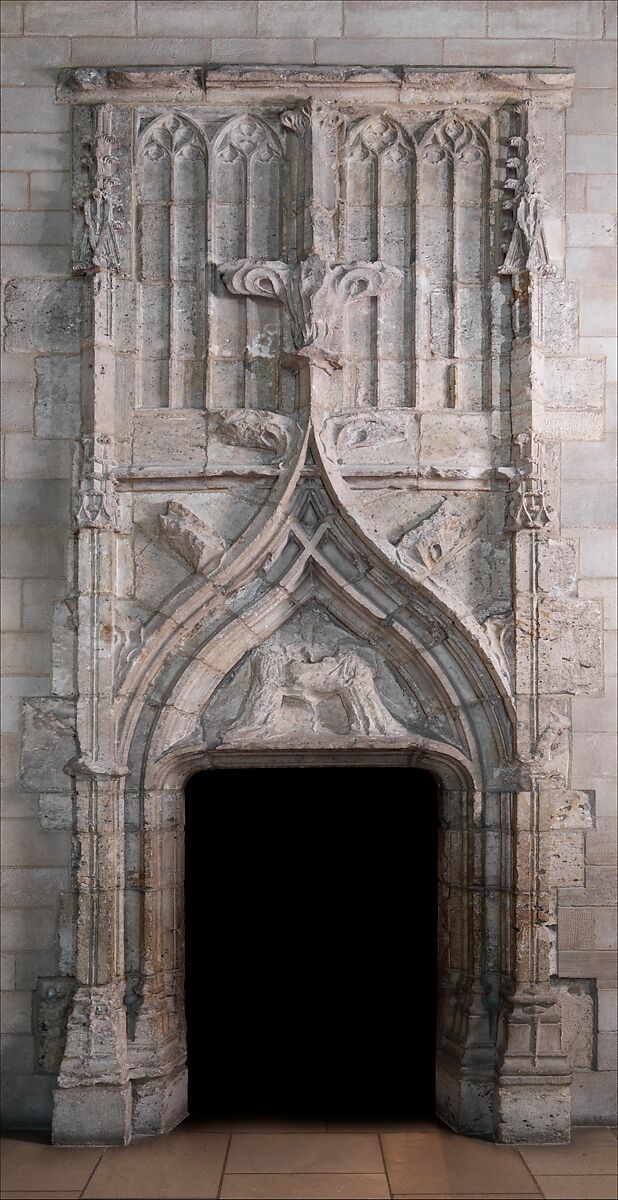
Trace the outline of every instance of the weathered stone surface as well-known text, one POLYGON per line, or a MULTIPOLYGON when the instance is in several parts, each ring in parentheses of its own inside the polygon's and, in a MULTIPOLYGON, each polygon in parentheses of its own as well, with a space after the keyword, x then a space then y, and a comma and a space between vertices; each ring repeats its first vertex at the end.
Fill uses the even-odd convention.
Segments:
MULTIPOLYGON (((579 590, 578 572, 593 557, 592 543, 578 544, 573 469, 560 471, 560 437, 590 440, 603 434, 601 346, 578 345, 577 283, 563 279, 564 109, 571 80, 561 72, 334 68, 111 69, 109 63, 63 75, 58 96, 73 105, 74 257, 84 282, 11 281, 7 293, 7 346, 37 355, 35 425, 14 428, 6 454, 9 475, 68 470, 68 454, 48 442, 77 437, 68 579, 55 598, 52 698, 24 706, 23 781, 39 793, 39 837, 74 840, 71 886, 63 884, 59 929, 46 929, 43 953, 60 940, 60 972, 79 986, 67 1016, 49 1014, 38 1062, 56 1071, 63 1024, 68 1034, 55 1095, 55 1141, 116 1142, 172 1128, 186 1110, 180 880, 183 780, 196 769, 249 756, 258 766, 396 754, 439 775, 444 795, 441 928, 448 929, 448 967, 442 946, 438 1110, 456 1128, 505 1140, 564 1140, 569 1127, 570 1062, 583 1074, 591 1063, 592 1007, 586 972, 604 977, 615 936, 608 915, 610 882, 583 859, 596 808, 580 757, 571 783, 571 696, 602 692, 600 595, 579 590), (558 966, 570 976, 557 997, 549 981, 558 966)), ((25 646, 25 592, 10 635, 25 646)), ((9 863, 9 884, 23 893, 28 868, 9 863)), ((46 575, 41 538, 31 552, 32 575, 46 575)), ((585 286, 586 248, 567 264, 585 286)), ((37 221, 10 220, 12 230, 37 229, 37 221)), ((579 706, 577 728, 598 710, 579 706)), ((10 578, 22 546, 12 538, 10 578)), ((93 56, 115 52, 108 39, 93 56)), ((55 961, 38 973, 54 979, 55 961)))
POLYGON ((60 282, 49 280, 14 280, 8 282, 5 288, 5 346, 7 350, 46 352, 58 351, 72 353, 79 350, 84 332, 84 290, 80 281, 68 280, 60 282))

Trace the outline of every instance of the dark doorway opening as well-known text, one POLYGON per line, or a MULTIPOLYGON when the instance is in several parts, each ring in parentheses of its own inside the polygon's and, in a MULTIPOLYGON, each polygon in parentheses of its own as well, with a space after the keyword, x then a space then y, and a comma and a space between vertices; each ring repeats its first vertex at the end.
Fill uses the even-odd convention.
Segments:
POLYGON ((323 1120, 403 1119, 434 1115, 437 946, 437 787, 429 772, 400 768, 214 769, 194 776, 186 786, 186 998, 190 1112, 215 1119, 262 1117, 323 1120))

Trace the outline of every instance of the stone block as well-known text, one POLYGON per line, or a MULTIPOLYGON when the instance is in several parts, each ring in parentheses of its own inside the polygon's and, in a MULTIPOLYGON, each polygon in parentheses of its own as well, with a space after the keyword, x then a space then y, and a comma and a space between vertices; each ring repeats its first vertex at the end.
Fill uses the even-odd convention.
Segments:
POLYGON ((561 516, 566 528, 594 529, 614 527, 616 523, 616 488, 615 483, 572 481, 564 480, 561 492, 561 516))
POLYGON ((70 474, 71 458, 69 442, 56 439, 38 439, 27 433, 7 434, 5 450, 5 467, 7 479, 32 478, 68 478, 70 474))
POLYGON ((16 985, 15 968, 15 954, 2 954, 0 957, 0 990, 3 991, 13 990, 16 985))
POLYGON ((588 175, 586 179, 586 206, 590 214, 599 213, 605 215, 613 213, 616 201, 616 186, 614 178, 608 174, 588 175))
POLYGON ((64 246, 40 246, 28 247, 6 246, 3 251, 3 269, 7 275, 15 279, 30 279, 34 276, 57 277, 65 278, 70 273, 70 251, 68 245, 64 246))
POLYGON ((615 952, 596 950, 588 951, 570 950, 559 952, 559 974, 564 977, 587 978, 593 978, 604 981, 606 985, 612 982, 615 978, 617 962, 615 952))
POLYGON ((347 38, 318 38, 316 42, 316 62, 326 64, 341 64, 398 65, 402 62, 413 62, 417 65, 439 65, 442 61, 442 43, 439 39, 429 38, 399 38, 395 39, 381 38, 347 38))
POLYGON ((135 412, 133 428, 133 461, 142 466, 167 464, 171 467, 183 466, 187 470, 202 470, 206 461, 206 415, 202 410, 178 410, 141 411, 135 412))
POLYGON ((559 912, 558 930, 559 948, 560 952, 572 950, 595 950, 594 937, 594 908, 568 908, 561 905, 559 912))
POLYGON ((56 793, 42 793, 39 797, 39 818, 42 828, 46 830, 73 830, 73 798, 69 790, 64 794, 56 793))
POLYGON ((22 0, 4 0, 0 12, 0 32, 4 35, 13 35, 22 33, 23 29, 23 5, 22 0))
POLYGON ((4 1073, 2 1080, 2 1110, 5 1128, 28 1129, 49 1128, 51 1118, 53 1077, 41 1075, 4 1073))
POLYGON ((70 109, 66 106, 56 105, 53 88, 22 87, 4 87, 3 92, 3 129, 7 132, 34 132, 38 133, 63 132, 69 130, 70 109))
POLYGON ((85 5, 75 0, 54 0, 54 4, 49 4, 44 0, 29 0, 25 7, 24 30, 25 34, 46 35, 65 35, 71 37, 78 37, 85 34, 94 34, 132 37, 135 32, 135 21, 134 4, 129 0, 89 0, 85 5))
MULTIPOLYGON (((198 37, 225 36, 250 37, 257 33, 257 5, 255 0, 229 0, 223 5, 217 0, 201 0, 197 3, 185 2, 175 5, 172 10, 166 0, 137 0, 137 17, 138 33, 140 37, 157 37, 161 36, 182 37, 198 37)), ((277 28, 275 36, 286 36, 285 17, 282 26, 277 28)), ((314 22, 311 35, 316 31, 314 22)))
POLYGON ((578 301, 577 290, 572 283, 561 280, 545 279, 542 284, 543 300, 542 335, 545 354, 569 354, 577 349, 578 333, 578 301))
POLYGON ((567 244, 572 247, 614 246, 616 242, 616 218, 608 213, 583 213, 567 214, 567 244))
POLYGON ((73 438, 79 435, 81 424, 81 365, 79 356, 63 355, 61 356, 40 356, 35 359, 36 386, 35 391, 34 422, 35 434, 40 437, 73 438))
POLYGON ((346 37, 405 37, 412 34, 416 37, 481 37, 485 35, 485 14, 473 0, 465 0, 454 9, 448 2, 427 0, 383 0, 379 6, 369 5, 362 0, 345 0, 344 8, 346 37))
POLYGON ((56 1145, 123 1145, 129 1141, 131 1125, 131 1086, 100 1085, 96 1086, 83 1085, 55 1089, 53 1099, 53 1140, 56 1145))
POLYGON ((16 631, 21 628, 22 618, 22 589, 21 580, 11 579, 6 579, 1 581, 0 590, 0 607, 1 623, 3 632, 16 631))
MULTIPOLYGON (((1 489, 3 518, 6 525, 22 526, 23 531, 21 535, 24 540, 24 556, 19 560, 16 575, 27 575, 32 573, 27 568, 27 542, 30 537, 38 538, 38 532, 31 527, 51 525, 65 527, 54 531, 54 536, 63 537, 69 516, 69 479, 31 477, 26 479, 11 479, 4 482, 1 489)), ((64 574, 63 558, 60 562, 60 570, 44 572, 50 574, 64 574)), ((57 457, 58 443, 51 442, 52 457, 57 457)), ((32 436, 28 434, 28 447, 33 442, 32 436)), ((44 448, 45 441, 35 445, 44 448)), ((29 603, 30 592, 25 598, 29 603)), ((59 443, 66 449, 67 443, 59 443)))
MULTIPOLYGON (((553 57, 553 44, 552 40, 533 39, 479 38, 467 37, 453 38, 445 37, 444 44, 443 64, 447 65, 468 66, 473 63, 477 66, 494 66, 498 64, 505 66, 535 66, 542 62, 549 62, 553 57)), ((402 61, 418 63, 425 60, 406 56, 402 61)), ((424 38, 418 45, 423 45, 424 38)))
POLYGON ((444 468, 467 467, 488 467, 492 461, 493 445, 490 421, 485 414, 470 414, 454 413, 443 411, 437 412, 422 412, 421 419, 420 463, 422 468, 434 464, 444 468))
POLYGON ((586 864, 591 865, 606 865, 615 866, 618 862, 618 831, 616 817, 599 819, 597 829, 589 831, 586 838, 586 864))
POLYGON ((3 919, 3 948, 6 952, 15 951, 20 952, 26 946, 32 951, 39 950, 50 950, 54 945, 56 934, 56 913, 39 907, 26 910, 6 910, 3 919))
POLYGON ((573 733, 610 732, 615 730, 617 721, 616 704, 616 693, 615 686, 607 689, 604 697, 575 697, 572 706, 573 733))
POLYGON ((579 348, 582 354, 597 356, 604 356, 606 360, 606 378, 607 384, 616 384, 618 380, 618 356, 615 337, 611 338, 582 336, 579 341, 579 348))
MULTIPOLYGON (((259 0, 257 31, 259 36, 278 38, 282 36, 299 37, 315 37, 317 33, 326 38, 337 38, 343 33, 343 0, 259 0)), ((239 32, 230 30, 224 32, 239 32)))
POLYGON ((561 887, 566 886, 575 887, 584 883, 584 836, 583 831, 571 830, 549 831, 545 836, 545 853, 547 864, 548 880, 550 887, 561 887))
POLYGON ((69 760, 77 755, 78 749, 75 725, 75 703, 65 699, 40 698, 24 700, 24 748, 22 756, 22 780, 25 787, 37 791, 66 791, 66 776, 64 768, 69 760))
POLYGON ((50 669, 51 648, 49 633, 45 632, 9 632, 1 634, 1 650, 3 669, 6 675, 45 675, 50 669))
POLYGON ((601 609, 598 603, 567 598, 557 599, 540 602, 539 609, 540 644, 539 649, 539 689, 542 694, 577 694, 599 691, 603 686, 601 639, 601 609))
POLYGON ((0 220, 0 234, 3 246, 58 246, 67 245, 71 235, 71 216, 66 212, 2 212, 0 220))
POLYGON ((587 865, 585 888, 565 888, 562 894, 562 901, 567 905, 608 907, 615 906, 617 898, 617 885, 616 872, 612 867, 587 865))
POLYGON ((16 987, 35 991, 39 977, 53 974, 57 967, 57 950, 55 946, 45 950, 32 950, 26 949, 18 951, 15 956, 16 987))
POLYGON ((611 578, 615 576, 616 557, 614 536, 609 530, 588 531, 580 546, 580 573, 582 577, 590 579, 601 578, 611 578))
POLYGON ((2 1072, 11 1074, 20 1073, 25 1074, 34 1070, 34 1039, 32 1033, 2 1033, 1 1048, 2 1072))
POLYGON ((537 582, 539 590, 552 598, 568 594, 575 594, 577 581, 577 553, 578 547, 576 542, 564 539, 560 541, 550 538, 539 541, 537 551, 537 582))
POLYGON ((581 287, 580 292, 580 331, 582 336, 603 336, 612 337, 616 328, 616 287, 594 287, 581 287))
POLYGON ((571 408, 583 410, 602 410, 604 398, 605 372, 605 364, 603 359, 567 357, 555 358, 547 356, 544 361, 543 378, 543 394, 546 407, 567 410, 571 408))
POLYGON ((598 1027, 600 1032, 614 1032, 618 1031, 618 992, 615 987, 598 988, 598 1027))
POLYGON ((616 1072, 618 1053, 618 1035, 615 1033, 599 1033, 597 1044, 597 1069, 601 1072, 616 1072))
POLYGON ((561 463, 563 479, 587 481, 593 480, 614 482, 617 474, 616 435, 612 434, 607 437, 602 445, 590 446, 591 445, 566 446, 562 448, 561 463))
POLYGON ((71 210, 71 196, 70 173, 62 171, 35 171, 30 174, 30 208, 34 210, 71 210))
POLYGON ((574 1125, 588 1125, 592 1124, 611 1125, 616 1124, 616 1079, 613 1071, 580 1071, 574 1074, 572 1089, 572 1119, 574 1125))
MULTIPOLYGON (((567 272, 569 279, 585 284, 614 285, 616 277, 616 253, 614 248, 596 246, 587 248, 572 247, 567 249, 567 272)), ((605 336, 602 334, 587 334, 581 336, 605 336)))
POLYGON ((614 137, 610 136, 587 134, 567 134, 566 145, 566 157, 567 171, 575 173, 615 173, 617 164, 616 159, 616 146, 614 137))
POLYGON ((71 61, 71 44, 69 38, 57 37, 30 37, 4 40, 1 48, 3 85, 13 84, 21 87, 25 85, 53 86, 57 68, 65 66, 71 61))
POLYGON ((292 62, 301 64, 314 62, 314 42, 310 39, 297 38, 263 39, 214 37, 212 41, 212 59, 217 62, 241 63, 286 64, 292 62))
POLYGON ((592 1065, 594 1052, 594 1024, 595 1014, 592 990, 587 982, 573 981, 557 985, 556 991, 561 1013, 561 1043, 570 1067, 575 1070, 590 1069, 592 1065))
POLYGON ((75 989, 75 980, 57 978, 42 978, 38 980, 34 1005, 34 1023, 37 1066, 40 1071, 56 1075, 60 1069, 66 1038, 66 1028, 75 989))
POLYGON ((32 994, 28 991, 10 991, 3 996, 2 1009, 2 1033, 27 1034, 32 1034, 32 994))
POLYGON ((72 41, 72 61, 74 65, 81 66, 105 67, 115 65, 124 66, 159 65, 166 62, 175 65, 202 63, 211 61, 213 52, 210 38, 156 38, 134 37, 128 39, 93 37, 81 37, 72 41))
POLYGON ((69 353, 79 351, 83 332, 83 311, 84 295, 81 280, 67 280, 61 283, 47 280, 14 280, 8 282, 5 289, 6 319, 5 348, 9 350, 38 352, 57 351, 69 353))
POLYGON ((569 133, 614 134, 616 119, 616 102, 615 97, 609 90, 597 88, 582 89, 576 87, 571 104, 567 111, 567 129, 569 133))
MULTIPOLYGON (((33 868, 60 867, 66 870, 70 852, 70 840, 65 832, 44 832, 36 821, 16 819, 7 824, 6 835, 0 848, 2 865, 20 868, 27 867, 33 868)), ((30 903, 15 907, 31 907, 30 903)), ((23 881, 17 879, 15 883, 16 887, 23 881)), ((52 879, 52 888, 58 881, 52 879)), ((55 897, 56 902, 58 889, 56 885, 55 897)), ((36 900, 36 889, 32 898, 36 900)))
POLYGON ((548 439, 565 442, 572 441, 599 441, 604 437, 605 429, 605 424, 602 412, 582 412, 574 410, 562 411, 554 409, 545 412, 543 416, 543 432, 548 439))
POLYGON ((66 133, 3 133, 2 138, 2 161, 4 170, 41 170, 46 171, 67 170, 70 162, 70 135, 66 133))
POLYGON ((2 407, 2 424, 4 432, 32 432, 33 425, 32 402, 32 384, 11 383, 3 386, 2 407))
POLYGON ((28 209, 29 194, 27 173, 15 171, 11 172, 3 171, 0 180, 0 192, 2 209, 28 209))
POLYGON ((558 39, 575 38, 585 40, 603 37, 603 17, 601 7, 593 0, 578 0, 565 10, 562 0, 538 0, 529 6, 517 0, 489 0, 488 33, 490 37, 552 37, 558 39))
POLYGON ((25 677, 9 676, 2 679, 2 700, 0 718, 2 733, 17 733, 21 728, 21 701, 24 696, 37 695, 42 695, 49 691, 49 677, 23 676, 25 677))
MULTIPOLYGON (((56 907, 61 890, 66 890, 68 882, 68 871, 56 868, 42 868, 3 868, 1 874, 4 903, 7 907, 22 908, 47 906, 51 908, 56 907)), ((11 825, 18 825, 17 821, 11 825)))

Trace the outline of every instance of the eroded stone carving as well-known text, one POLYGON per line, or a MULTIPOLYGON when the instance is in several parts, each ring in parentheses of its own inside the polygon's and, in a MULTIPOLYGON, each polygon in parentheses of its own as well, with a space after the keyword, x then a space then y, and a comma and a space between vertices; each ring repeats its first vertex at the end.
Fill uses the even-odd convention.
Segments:
POLYGON ((547 492, 545 449, 544 443, 540 435, 529 430, 514 439, 515 462, 511 476, 513 480, 509 505, 509 518, 507 527, 514 530, 521 529, 541 529, 550 524, 553 513, 548 501, 547 492))
POLYGON ((84 143, 84 153, 80 162, 90 177, 91 189, 80 203, 85 225, 80 251, 75 266, 75 271, 86 272, 97 269, 111 271, 117 270, 120 264, 120 254, 118 234, 124 227, 121 204, 117 196, 120 186, 117 174, 118 159, 115 153, 116 144, 111 131, 111 105, 103 105, 95 115, 96 131, 91 142, 84 143))
POLYGON ((271 647, 255 650, 251 656, 251 680, 249 689, 233 728, 225 737, 226 742, 244 743, 253 739, 270 743, 292 735, 296 725, 294 708, 300 706, 307 709, 311 730, 315 735, 333 735, 320 717, 320 705, 326 701, 338 700, 344 709, 350 735, 405 737, 408 731, 388 710, 380 697, 374 672, 361 655, 341 644, 336 653, 317 658, 315 648, 308 646, 271 647))
POLYGON ((341 329, 341 309, 348 303, 390 293, 400 285, 402 276, 398 269, 379 262, 327 263, 318 255, 312 254, 300 263, 291 266, 279 261, 256 263, 246 259, 221 264, 220 271, 226 287, 234 294, 279 300, 288 314, 293 342, 298 355, 328 370, 341 367, 341 351, 338 343, 341 329))
POLYGON ((534 743, 530 757, 535 771, 564 780, 568 778, 570 755, 570 739, 571 723, 567 716, 557 709, 551 709, 547 719, 534 743))
POLYGON ((543 201, 537 184, 538 162, 531 156, 527 138, 520 136, 509 138, 510 154, 505 167, 512 173, 507 179, 504 186, 510 196, 501 203, 504 210, 513 214, 512 232, 506 251, 504 262, 498 271, 502 275, 515 275, 525 270, 539 272, 545 272, 549 266, 549 259, 542 221, 543 201))
POLYGON ((486 155, 486 143, 479 129, 461 114, 454 110, 445 113, 429 129, 423 138, 420 147, 420 154, 431 163, 437 163, 449 159, 466 163, 481 163, 486 155))
POLYGON ((106 434, 99 434, 92 437, 86 436, 78 443, 75 466, 76 482, 74 489, 74 518, 77 529, 108 529, 116 527, 118 520, 118 495, 112 472, 111 449, 111 438, 106 434))
POLYGON ((460 545, 469 534, 480 523, 481 513, 472 509, 463 509, 449 499, 443 499, 435 510, 401 538, 397 546, 397 554, 401 561, 407 564, 421 563, 427 570, 431 570, 460 545))
POLYGON ((283 415, 262 410, 241 410, 233 409, 227 412, 223 410, 218 414, 220 421, 217 432, 222 439, 230 444, 252 449, 267 451, 282 465, 291 447, 298 432, 298 424, 290 418, 283 415))
POLYGON ((179 501, 169 501, 166 514, 160 515, 159 520, 161 531, 168 545, 196 572, 204 572, 218 564, 224 552, 225 544, 220 536, 206 525, 197 515, 179 501))

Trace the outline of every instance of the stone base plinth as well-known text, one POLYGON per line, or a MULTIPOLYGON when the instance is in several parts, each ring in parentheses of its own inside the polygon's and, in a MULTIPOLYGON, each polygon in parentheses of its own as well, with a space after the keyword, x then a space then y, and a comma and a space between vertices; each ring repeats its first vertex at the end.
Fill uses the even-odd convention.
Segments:
POLYGON ((169 1132, 188 1116, 187 1097, 187 1089, 188 1075, 186 1065, 163 1077, 138 1079, 132 1081, 133 1104, 132 1137, 142 1137, 169 1132))
POLYGON ((546 1083, 532 1079, 525 1083, 501 1083, 496 1087, 494 1097, 494 1139, 503 1143, 529 1143, 552 1144, 569 1142, 571 1123, 571 1092, 570 1081, 557 1084, 546 1083))
POLYGON ((81 1084, 73 1087, 56 1088, 53 1095, 52 1143, 59 1145, 123 1145, 129 1142, 131 1135, 132 1096, 130 1084, 120 1086, 96 1084, 88 1085, 81 1084))

